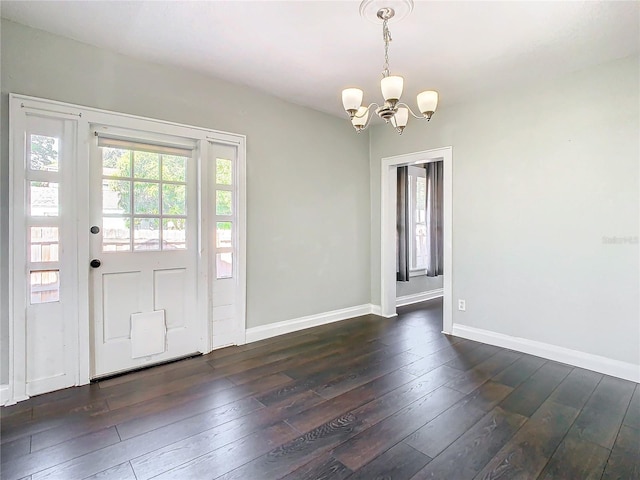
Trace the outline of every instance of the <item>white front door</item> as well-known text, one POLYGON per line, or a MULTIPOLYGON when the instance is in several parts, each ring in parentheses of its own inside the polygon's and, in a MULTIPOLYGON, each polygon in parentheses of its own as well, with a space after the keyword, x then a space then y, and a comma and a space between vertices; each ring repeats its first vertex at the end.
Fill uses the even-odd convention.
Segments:
POLYGON ((90 251, 93 343, 92 378, 99 377, 185 356, 202 350, 202 331, 197 312, 198 295, 197 280, 198 236, 196 145, 186 141, 181 145, 160 136, 139 138, 135 133, 113 135, 110 128, 95 127, 91 156, 91 203, 90 251))

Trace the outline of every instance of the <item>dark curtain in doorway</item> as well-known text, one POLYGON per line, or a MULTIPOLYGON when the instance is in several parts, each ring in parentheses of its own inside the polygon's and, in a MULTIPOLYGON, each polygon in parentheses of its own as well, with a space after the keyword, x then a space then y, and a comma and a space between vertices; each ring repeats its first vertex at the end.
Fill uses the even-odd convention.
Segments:
POLYGON ((408 282, 410 279, 409 269, 410 271, 409 246, 410 239, 409 236, 410 232, 409 191, 409 183, 408 166, 397 167, 397 263, 397 281, 408 282))
POLYGON ((443 274, 443 161, 425 163, 426 173, 426 197, 427 247, 428 252, 427 265, 427 276, 435 277, 443 274))

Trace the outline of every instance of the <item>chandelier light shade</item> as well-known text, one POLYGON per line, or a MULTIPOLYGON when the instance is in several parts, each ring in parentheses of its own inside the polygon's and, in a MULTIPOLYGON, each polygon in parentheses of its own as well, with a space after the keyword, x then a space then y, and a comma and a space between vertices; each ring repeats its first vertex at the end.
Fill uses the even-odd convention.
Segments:
POLYGON ((417 99, 418 107, 420 112, 429 120, 435 111, 437 107, 438 101, 438 93, 435 91, 425 91, 418 94, 417 99))
POLYGON ((347 112, 356 112, 360 107, 362 103, 363 99, 363 90, 356 88, 348 88, 342 91, 342 96, 343 106, 347 112))
POLYGON ((356 115, 351 119, 353 125, 357 132, 359 132, 366 128, 368 122, 369 112, 368 108, 362 106, 358 108, 356 115))
POLYGON ((401 134, 408 122, 409 112, 408 108, 400 107, 397 111, 395 115, 391 119, 391 124, 395 127, 397 131, 401 134))
POLYGON ((403 77, 399 76, 386 76, 381 81, 381 89, 384 100, 390 102, 397 102, 400 98, 402 94, 404 81, 403 77))
MULTIPOLYGON (((342 91, 342 100, 344 109, 349 116, 352 124, 358 133, 366 129, 371 118, 371 109, 375 107, 375 113, 389 123, 401 134, 408 123, 409 114, 416 118, 430 120, 436 110, 438 102, 438 93, 434 91, 424 91, 417 95, 418 108, 421 115, 416 115, 407 104, 400 102, 404 85, 404 77, 390 74, 389 69, 388 48, 392 39, 388 27, 388 23, 396 14, 396 10, 391 6, 380 6, 383 2, 379 0, 364 0, 360 6, 361 15, 372 20, 372 14, 375 10, 375 19, 382 22, 385 57, 380 85, 384 104, 372 103, 368 106, 362 106, 364 94, 363 90, 356 88, 347 88, 342 91)), ((386 0, 390 5, 395 3, 394 7, 399 8, 403 16, 411 12, 413 8, 413 0, 386 0)))

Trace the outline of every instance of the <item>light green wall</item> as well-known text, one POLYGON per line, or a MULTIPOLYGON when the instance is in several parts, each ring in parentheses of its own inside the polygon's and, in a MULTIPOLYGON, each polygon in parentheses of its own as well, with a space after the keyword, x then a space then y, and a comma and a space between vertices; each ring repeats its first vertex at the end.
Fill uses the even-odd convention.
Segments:
POLYGON ((603 237, 635 237, 639 236, 640 85, 638 57, 623 59, 534 86, 480 97, 477 101, 447 108, 447 98, 441 98, 441 107, 430 123, 410 122, 401 138, 389 126, 375 126, 371 133, 372 259, 371 272, 372 304, 380 303, 380 197, 380 158, 451 145, 453 149, 453 299, 466 299, 466 312, 454 311, 454 323, 565 347, 640 365, 639 244, 605 244, 603 237))
MULTIPOLYGON (((6 271, 8 204, 8 93, 12 92, 247 135, 248 204, 247 249, 247 324, 251 327, 347 307, 369 303, 370 241, 369 162, 367 137, 356 135, 347 121, 296 105, 246 87, 207 77, 182 69, 152 64, 3 20, 1 36, 2 128, 1 183, 2 225, 2 299, 6 298, 6 271)), ((7 310, 3 301, 2 316, 2 384, 7 379, 7 310)))

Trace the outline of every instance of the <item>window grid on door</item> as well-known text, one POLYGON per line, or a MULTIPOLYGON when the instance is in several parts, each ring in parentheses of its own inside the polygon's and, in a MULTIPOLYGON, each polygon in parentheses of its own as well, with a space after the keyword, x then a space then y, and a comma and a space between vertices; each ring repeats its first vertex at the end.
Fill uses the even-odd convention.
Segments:
POLYGON ((187 168, 191 155, 189 150, 119 141, 107 139, 100 139, 99 144, 102 163, 102 186, 103 252, 127 252, 185 250, 188 244, 187 233, 187 168))

